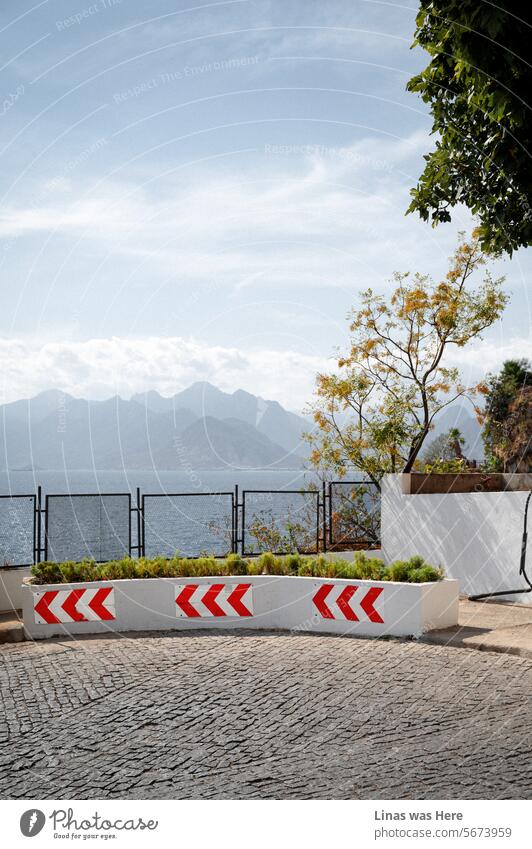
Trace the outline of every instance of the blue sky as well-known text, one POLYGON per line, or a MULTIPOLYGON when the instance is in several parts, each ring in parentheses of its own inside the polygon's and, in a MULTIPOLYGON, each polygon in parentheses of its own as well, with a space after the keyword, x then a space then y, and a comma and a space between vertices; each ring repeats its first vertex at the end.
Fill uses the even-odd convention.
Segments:
MULTIPOLYGON (((459 229, 472 227, 468 211, 456 210, 452 224, 435 229, 404 213, 425 153, 431 148, 430 117, 418 97, 405 92, 406 80, 427 61, 423 53, 410 50, 416 3, 247 0, 210 3, 123 0, 3 2, 0 14, 1 71, 0 126, 0 258, 2 280, 0 401, 10 400, 55 386, 85 397, 101 398, 153 388, 169 395, 196 380, 209 380, 226 390, 245 388, 299 410, 310 397, 315 371, 329 367, 334 348, 347 342, 345 315, 363 287, 389 292, 392 271, 412 269, 442 275, 459 229)), ((530 355, 529 252, 522 251, 493 268, 506 276, 512 300, 502 322, 453 361, 475 378, 509 356, 530 355)))

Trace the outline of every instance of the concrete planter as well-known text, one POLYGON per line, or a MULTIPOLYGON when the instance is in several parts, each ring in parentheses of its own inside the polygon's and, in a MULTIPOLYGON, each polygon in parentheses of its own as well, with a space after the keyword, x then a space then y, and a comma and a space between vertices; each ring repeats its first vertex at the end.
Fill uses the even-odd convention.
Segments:
POLYGON ((453 580, 421 584, 261 575, 226 577, 139 579, 50 585, 23 585, 23 618, 26 637, 37 639, 58 636, 97 633, 160 630, 221 629, 276 629, 362 636, 419 636, 428 630, 453 626, 458 620, 458 582, 453 580))
POLYGON ((406 495, 425 494, 439 494, 511 492, 529 492, 532 486, 532 474, 482 473, 477 472, 455 473, 413 473, 400 475, 402 493, 406 495))

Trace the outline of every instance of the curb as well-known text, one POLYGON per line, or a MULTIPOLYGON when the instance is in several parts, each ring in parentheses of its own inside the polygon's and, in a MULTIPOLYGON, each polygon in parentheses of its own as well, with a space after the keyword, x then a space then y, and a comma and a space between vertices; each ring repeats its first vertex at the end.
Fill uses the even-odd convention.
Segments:
POLYGON ((457 634, 452 635, 437 635, 431 636, 429 633, 420 638, 419 642, 432 645, 440 645, 446 647, 457 648, 511 655, 520 657, 528 660, 532 660, 532 648, 525 648, 520 646, 499 644, 487 642, 481 642, 475 643, 467 641, 467 637, 465 638, 461 637, 457 634))
POLYGON ((15 620, 5 622, 0 622, 0 644, 21 642, 25 640, 25 636, 22 622, 15 620))

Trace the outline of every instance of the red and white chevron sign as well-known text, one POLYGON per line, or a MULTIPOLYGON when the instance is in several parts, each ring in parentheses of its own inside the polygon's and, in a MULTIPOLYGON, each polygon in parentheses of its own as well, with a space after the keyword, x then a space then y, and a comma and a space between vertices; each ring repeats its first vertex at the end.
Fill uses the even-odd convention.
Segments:
POLYGON ((253 615, 252 585, 244 583, 234 585, 213 583, 211 584, 184 584, 176 585, 176 616, 188 618, 211 617, 248 617, 253 615))
POLYGON ((357 585, 325 584, 321 585, 313 597, 312 601, 320 616, 325 619, 351 620, 355 622, 369 618, 370 622, 383 624, 384 620, 373 605, 384 590, 380 587, 372 587, 366 591, 357 585), (360 590, 358 594, 355 599, 355 594, 360 590))
POLYGON ((57 590, 34 593, 34 614, 36 624, 51 624, 94 621, 100 620, 107 621, 116 619, 114 600, 114 591, 112 587, 104 587, 95 589, 82 588, 71 590, 57 590))

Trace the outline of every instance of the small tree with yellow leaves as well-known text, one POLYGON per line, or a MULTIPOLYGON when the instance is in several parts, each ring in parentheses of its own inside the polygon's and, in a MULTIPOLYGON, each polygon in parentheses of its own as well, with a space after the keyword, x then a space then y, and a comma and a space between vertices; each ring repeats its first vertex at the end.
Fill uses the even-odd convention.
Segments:
POLYGON ((436 283, 428 275, 401 273, 394 274, 395 287, 389 299, 369 289, 361 294, 361 307, 353 309, 349 317, 351 336, 349 352, 339 358, 336 373, 317 375, 316 401, 310 408, 317 426, 315 432, 306 436, 312 447, 311 460, 316 467, 331 469, 341 477, 354 467, 377 483, 385 472, 408 472, 415 468, 419 452, 439 412, 459 398, 466 398, 475 406, 475 393, 485 391, 483 385, 467 387, 461 382, 458 370, 445 365, 445 354, 451 346, 462 347, 500 318, 508 299, 502 288, 503 278, 493 279, 486 268, 479 284, 473 289, 471 279, 489 258, 481 249, 477 233, 468 242, 462 233, 445 279, 436 283))

